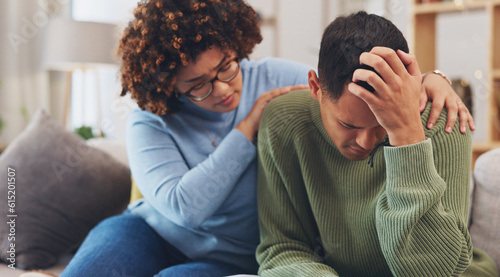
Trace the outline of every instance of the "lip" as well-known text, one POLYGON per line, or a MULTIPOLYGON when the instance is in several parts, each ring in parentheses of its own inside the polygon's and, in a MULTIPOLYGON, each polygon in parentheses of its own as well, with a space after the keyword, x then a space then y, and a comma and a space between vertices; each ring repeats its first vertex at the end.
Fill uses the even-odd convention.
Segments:
POLYGON ((234 93, 232 94, 228 97, 227 97, 218 103, 218 105, 227 106, 232 104, 234 100, 234 93))
POLYGON ((369 154, 370 152, 371 151, 365 150, 361 150, 351 147, 349 147, 354 154, 360 156, 364 156, 369 154))

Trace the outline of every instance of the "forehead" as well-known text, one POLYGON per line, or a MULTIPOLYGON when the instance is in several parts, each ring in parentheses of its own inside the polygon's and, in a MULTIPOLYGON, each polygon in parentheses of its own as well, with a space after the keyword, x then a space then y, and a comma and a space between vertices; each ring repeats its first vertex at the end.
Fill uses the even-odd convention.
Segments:
POLYGON ((326 110, 337 120, 348 124, 352 126, 363 128, 370 128, 378 126, 379 124, 369 106, 361 99, 350 92, 344 86, 344 91, 340 98, 336 101, 331 100, 325 97, 323 102, 327 102, 328 106, 326 110))
POLYGON ((190 60, 188 64, 180 68, 178 73, 178 77, 180 80, 193 78, 198 77, 205 74, 210 74, 219 64, 225 57, 228 57, 228 53, 224 52, 218 47, 211 47, 198 55, 196 60, 190 60))

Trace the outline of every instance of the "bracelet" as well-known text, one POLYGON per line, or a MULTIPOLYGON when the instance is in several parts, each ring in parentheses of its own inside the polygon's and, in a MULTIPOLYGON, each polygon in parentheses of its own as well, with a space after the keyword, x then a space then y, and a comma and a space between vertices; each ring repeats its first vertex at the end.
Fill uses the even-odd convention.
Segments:
MULTIPOLYGON (((452 83, 451 81, 442 71, 438 70, 434 70, 432 73, 440 76, 445 79, 448 83, 450 86, 452 83)), ((431 73, 428 73, 424 74, 424 76, 428 74, 429 74, 431 73)))

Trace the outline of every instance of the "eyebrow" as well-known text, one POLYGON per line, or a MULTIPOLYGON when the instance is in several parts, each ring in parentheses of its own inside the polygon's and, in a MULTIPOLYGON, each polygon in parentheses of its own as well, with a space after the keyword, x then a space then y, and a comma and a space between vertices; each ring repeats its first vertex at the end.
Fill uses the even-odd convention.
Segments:
POLYGON ((362 129, 362 127, 353 126, 353 125, 346 123, 340 120, 338 120, 339 122, 340 123, 345 126, 349 128, 356 129, 362 129))
MULTIPOLYGON (((195 82, 205 77, 206 76, 205 74, 185 81, 183 82, 190 83, 195 82)), ((213 70, 215 70, 221 66, 227 59, 227 56, 225 56, 219 63, 218 65, 213 68, 213 70)))

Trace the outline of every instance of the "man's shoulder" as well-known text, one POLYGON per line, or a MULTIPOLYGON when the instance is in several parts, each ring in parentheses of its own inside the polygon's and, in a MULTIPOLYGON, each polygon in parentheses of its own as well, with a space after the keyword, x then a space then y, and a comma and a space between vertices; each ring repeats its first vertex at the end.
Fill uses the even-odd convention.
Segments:
POLYGON ((296 90, 288 93, 275 98, 269 102, 265 109, 264 114, 267 116, 271 116, 272 119, 278 120, 284 116, 293 116, 297 118, 297 119, 306 116, 306 117, 310 115, 310 108, 313 101, 315 101, 311 96, 309 90, 296 90))
MULTIPOLYGON (((465 135, 460 132, 459 120, 456 121, 451 134, 446 133, 445 129, 448 119, 448 112, 446 108, 443 109, 436 122, 434 126, 430 129, 427 128, 427 123, 429 119, 431 112, 432 102, 428 102, 426 107, 421 114, 421 122, 423 126, 426 138, 433 138, 438 136, 441 137, 441 136, 447 140, 455 140, 458 138, 463 139, 470 140, 471 134, 469 129, 465 135)), ((433 142, 434 144, 437 142, 433 142)))
POLYGON ((279 129, 287 133, 294 130, 300 130, 302 126, 309 126, 313 124, 311 120, 311 108, 315 100, 310 95, 309 90, 296 90, 275 98, 267 105, 262 116, 261 127, 275 130, 279 129))

